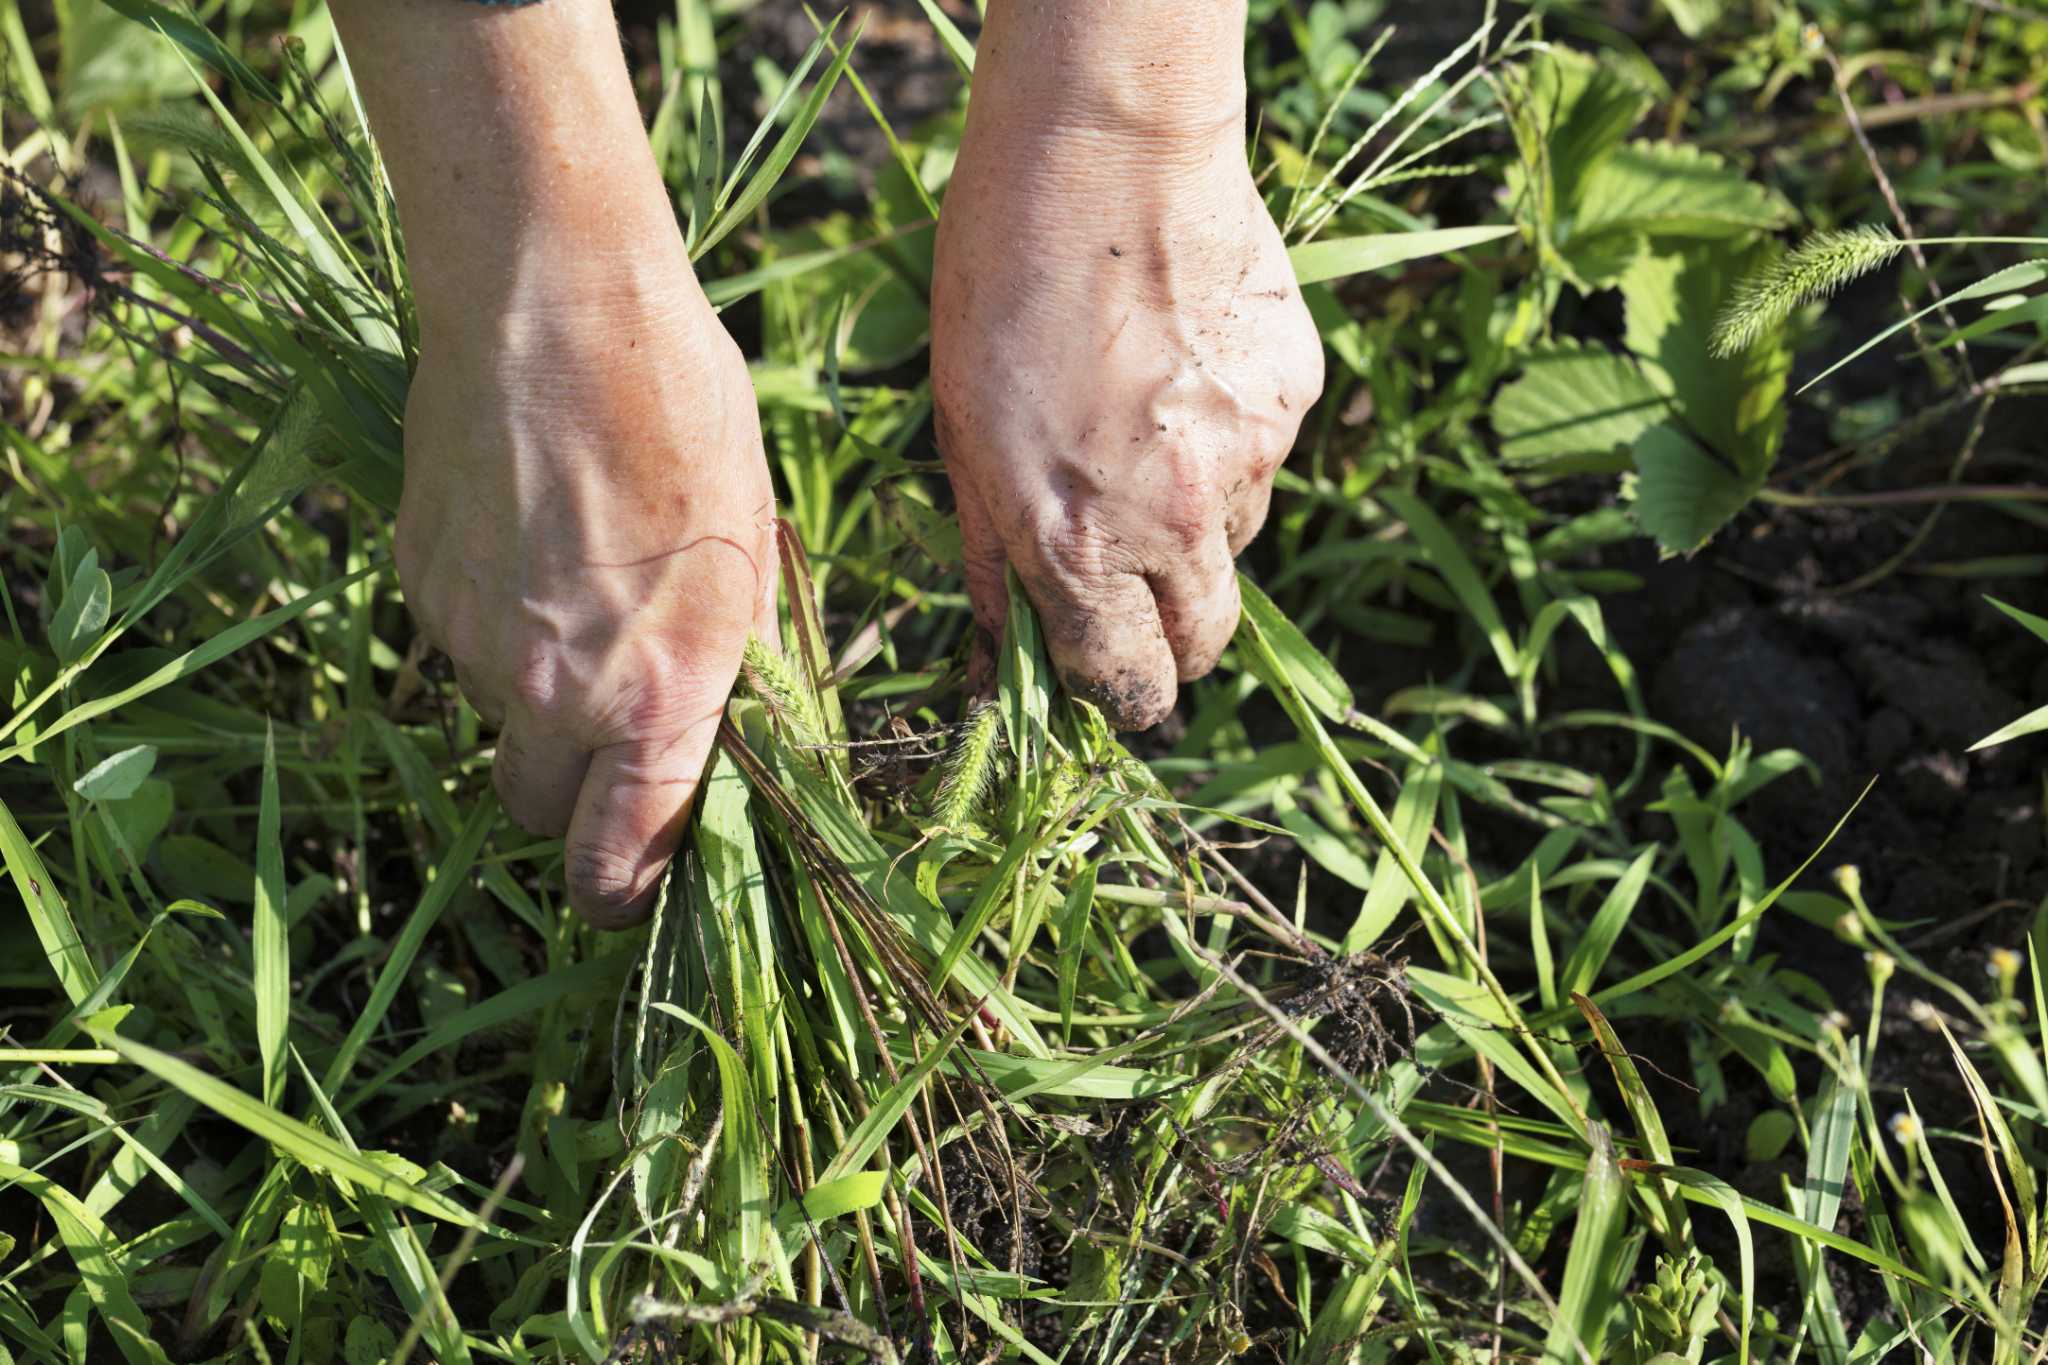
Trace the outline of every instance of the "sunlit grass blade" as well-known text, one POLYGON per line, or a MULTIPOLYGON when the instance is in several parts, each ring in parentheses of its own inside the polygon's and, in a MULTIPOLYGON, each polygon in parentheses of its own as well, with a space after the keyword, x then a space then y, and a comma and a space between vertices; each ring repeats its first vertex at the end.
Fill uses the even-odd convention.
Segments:
POLYGON ((257 875, 254 890, 252 950, 257 1036, 262 1066, 263 1099, 273 1107, 280 1102, 285 1076, 285 1051, 290 1005, 290 973, 284 861, 281 835, 274 727, 266 727, 257 834, 257 875))

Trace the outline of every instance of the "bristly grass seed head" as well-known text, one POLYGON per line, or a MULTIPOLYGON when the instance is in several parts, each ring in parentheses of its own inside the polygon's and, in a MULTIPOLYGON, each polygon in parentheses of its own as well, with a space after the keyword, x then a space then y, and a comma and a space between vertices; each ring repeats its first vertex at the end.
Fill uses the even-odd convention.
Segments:
POLYGON ((1766 333, 1782 325, 1802 304, 1831 295, 1846 283, 1890 261, 1905 245, 1884 226, 1872 226, 1818 233, 1759 272, 1741 281, 1717 320, 1711 340, 1712 354, 1724 358, 1741 354, 1766 333))
POLYGON ((997 771, 1001 734, 999 708, 993 703, 983 703, 969 716, 958 744, 943 764, 933 804, 933 817, 941 828, 956 830, 964 828, 989 791, 997 771))
POLYGON ((795 743, 816 745, 823 742, 825 730, 815 695, 787 657, 755 635, 749 635, 743 655, 743 671, 750 688, 787 730, 795 743))

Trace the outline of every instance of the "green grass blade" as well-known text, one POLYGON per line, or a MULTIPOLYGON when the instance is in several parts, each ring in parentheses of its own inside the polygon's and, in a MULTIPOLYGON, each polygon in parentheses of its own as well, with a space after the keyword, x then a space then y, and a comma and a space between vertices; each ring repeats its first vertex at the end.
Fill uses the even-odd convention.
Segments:
POLYGON ((408 1184, 303 1123, 281 1113, 223 1081, 174 1056, 118 1035, 101 1015, 84 1021, 85 1028, 97 1041, 215 1113, 272 1144, 303 1165, 431 1217, 467 1227, 476 1223, 474 1216, 446 1196, 408 1184))
POLYGON ((1983 296, 2018 291, 2048 277, 2048 262, 2028 261, 1995 272, 1934 301, 1881 331, 1807 380, 1797 391, 1802 394, 1891 337, 1930 315, 1956 303, 1983 296))
POLYGON ((1071 886, 1064 900, 1058 924, 1058 976, 1060 1021, 1063 1041, 1070 1036, 1075 998, 1081 965, 1091 921, 1099 864, 1089 862, 1071 886))
POLYGON ((1519 651, 1478 571, 1459 542, 1428 505, 1407 490, 1388 487, 1375 493, 1406 525, 1425 550, 1427 563, 1440 575, 1485 637, 1504 673, 1511 679, 1519 674, 1519 651))
POLYGON ((1618 1165, 1610 1136, 1602 1125, 1589 1126, 1592 1142, 1562 1282, 1557 1295, 1558 1310, 1545 1344, 1546 1361, 1599 1360, 1607 1322, 1617 1301, 1624 1276, 1621 1264, 1627 1211, 1626 1181, 1618 1165))
POLYGON ((818 1184, 833 1182, 859 1173, 873 1157, 909 1107, 932 1072, 947 1059, 974 1016, 967 1011, 944 1036, 930 1042, 917 1062, 879 1097, 820 1174, 818 1184))
POLYGON ((1617 880, 1570 955, 1564 968, 1562 990, 1568 996, 1590 991, 1642 894, 1655 859, 1655 846, 1642 851, 1617 880))
MULTIPOLYGON (((846 68, 862 34, 858 28, 830 65, 819 77, 772 150, 738 196, 722 210, 694 247, 698 259, 754 213, 767 197, 797 153, 823 111, 826 102, 846 68)), ((728 195, 746 168, 746 157, 742 158, 725 190, 728 195)), ((772 122, 772 113, 757 131, 756 138, 763 136, 772 122)), ((832 28, 814 44, 813 53, 823 48, 832 28)), ((793 89, 797 81, 791 80, 788 88, 793 89)))
POLYGON ((1298 285, 1307 286, 1478 245, 1517 233, 1514 225, 1501 225, 1430 230, 1308 242, 1290 248, 1288 254, 1298 285))
POLYGON ((917 0, 920 6, 932 24, 943 45, 963 77, 971 81, 975 63, 975 48, 952 20, 934 0, 917 0))
POLYGON ((149 1333, 147 1321, 132 1295, 128 1270, 112 1255, 112 1236, 101 1220, 69 1191, 43 1175, 0 1158, 0 1183, 17 1187, 39 1200, 54 1224, 57 1235, 79 1271, 85 1293, 108 1330, 116 1348, 130 1365, 169 1365, 169 1358, 149 1333))
POLYGON ((266 724, 257 837, 257 875, 254 888, 253 934, 252 938, 256 1028, 262 1068, 264 1102, 275 1107, 281 1100, 285 1074, 285 1048, 290 1008, 290 975, 284 858, 281 837, 274 727, 266 724))
POLYGON ((333 1095, 346 1080, 360 1052, 383 1021, 427 935, 463 885, 500 811, 494 793, 483 794, 461 831, 435 871, 434 876, 399 935, 390 948, 373 988, 323 1077, 321 1090, 333 1095))
POLYGON ((636 957, 631 952, 615 952, 543 974, 518 984, 439 1022, 404 1052, 356 1088, 338 1111, 345 1116, 404 1073, 436 1053, 455 1047, 474 1035, 506 1027, 538 1013, 548 1005, 567 997, 601 989, 629 975, 636 957))
MULTIPOLYGON (((220 631, 188 652, 152 671, 139 681, 107 695, 85 701, 66 712, 36 737, 37 744, 198 673, 346 590, 352 584, 378 571, 368 566, 318 588, 273 611, 220 631)), ((0 729, 0 740, 13 733, 47 701, 80 675, 121 632, 121 626, 102 638, 100 646, 78 663, 60 671, 55 680, 0 729)), ((26 756, 29 745, 0 750, 0 762, 26 756)))
POLYGON ((81 939, 68 908, 43 863, 4 801, 0 801, 0 855, 4 860, 51 967, 74 1007, 89 998, 100 983, 100 974, 81 939))

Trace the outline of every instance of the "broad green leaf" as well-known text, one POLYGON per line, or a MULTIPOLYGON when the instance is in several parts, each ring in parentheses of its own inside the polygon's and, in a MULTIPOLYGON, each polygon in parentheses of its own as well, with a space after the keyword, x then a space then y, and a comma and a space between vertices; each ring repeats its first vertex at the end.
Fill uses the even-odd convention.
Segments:
POLYGON ((1775 1162, 1797 1134, 1796 1121, 1787 1110, 1771 1108, 1762 1111, 1752 1120, 1745 1134, 1744 1151, 1745 1159, 1753 1163, 1768 1163, 1775 1162))
POLYGON ((1623 75, 1619 66, 1552 44, 1507 74, 1513 126, 1521 151, 1520 163, 1510 170, 1509 190, 1518 197, 1520 211, 1548 222, 1570 216, 1582 200, 1584 181, 1623 140, 1651 105, 1651 96, 1623 75), (1548 178, 1535 187, 1533 202, 1523 167, 1542 167, 1548 178))
POLYGON ((1775 248, 1723 242, 1646 255, 1632 265, 1620 282, 1626 306, 1626 344, 1642 363, 1646 378, 1671 397, 1685 428, 1748 480, 1761 480, 1774 463, 1785 422, 1783 399, 1792 357, 1780 331, 1773 331, 1739 354, 1723 358, 1711 352, 1714 323, 1737 283, 1753 272, 1775 248))
POLYGON ((1745 506, 1761 485, 1761 479, 1744 476, 1701 447, 1695 440, 1677 427, 1660 424, 1647 430, 1636 442, 1634 457, 1638 476, 1635 493, 1635 514, 1640 527, 1668 553, 1689 554, 1700 548, 1745 506))
POLYGON ((793 1197, 782 1204, 775 1217, 778 1234, 783 1240, 786 1256, 794 1258, 811 1235, 812 1227, 849 1213, 873 1207, 880 1203, 887 1180, 887 1172, 858 1171, 834 1180, 816 1183, 799 1197, 793 1197))
POLYGON ((1721 20, 1726 10, 1726 0, 1661 0, 1664 9, 1671 15, 1674 22, 1687 38, 1699 38, 1721 20))
POLYGON ((108 573, 97 565, 97 551, 88 551, 84 560, 66 587, 62 601, 50 621, 49 638, 52 650, 61 664, 72 664, 84 656, 107 626, 111 611, 112 585, 108 573))
POLYGON ((75 792, 88 800, 109 802, 122 801, 134 795, 152 772, 158 751, 152 745, 138 745, 122 751, 98 763, 72 785, 75 792))
POLYGON ((1608 469, 1618 472, 1629 467, 1629 452, 1643 432, 1668 417, 1670 400, 1649 382, 1633 360, 1595 345, 1568 341, 1530 353, 1520 374, 1498 391, 1490 412, 1503 459, 1519 463, 1565 462, 1570 471, 1608 469))
POLYGON ((1793 222, 1792 208, 1782 197, 1713 154, 1688 145, 1657 141, 1635 141, 1613 151, 1596 165, 1586 177, 1571 235, 1574 245, 1607 232, 1626 230, 1657 236, 1714 237, 1775 230, 1793 222))
POLYGON ((1513 224, 1426 230, 1307 242, 1288 249, 1289 258, 1298 285, 1310 285, 1467 248, 1505 237, 1519 231, 1513 224))

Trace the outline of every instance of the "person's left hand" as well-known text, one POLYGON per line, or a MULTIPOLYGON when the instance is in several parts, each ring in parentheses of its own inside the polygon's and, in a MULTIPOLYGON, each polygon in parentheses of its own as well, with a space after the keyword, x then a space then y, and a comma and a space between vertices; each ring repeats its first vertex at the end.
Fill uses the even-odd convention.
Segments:
POLYGON ((958 501, 970 594, 981 626, 999 633, 1006 611, 1005 567, 1014 565, 1041 618, 1051 655, 1069 691, 1096 704, 1122 730, 1154 726, 1173 708, 1177 683, 1207 674, 1231 638, 1240 613, 1233 559, 1263 525, 1275 474, 1323 383, 1322 345, 1295 283, 1281 238, 1252 183, 1235 121, 1183 145, 1076 133, 1045 120, 988 117, 970 124, 941 216, 933 291, 933 381, 939 442, 958 501))

